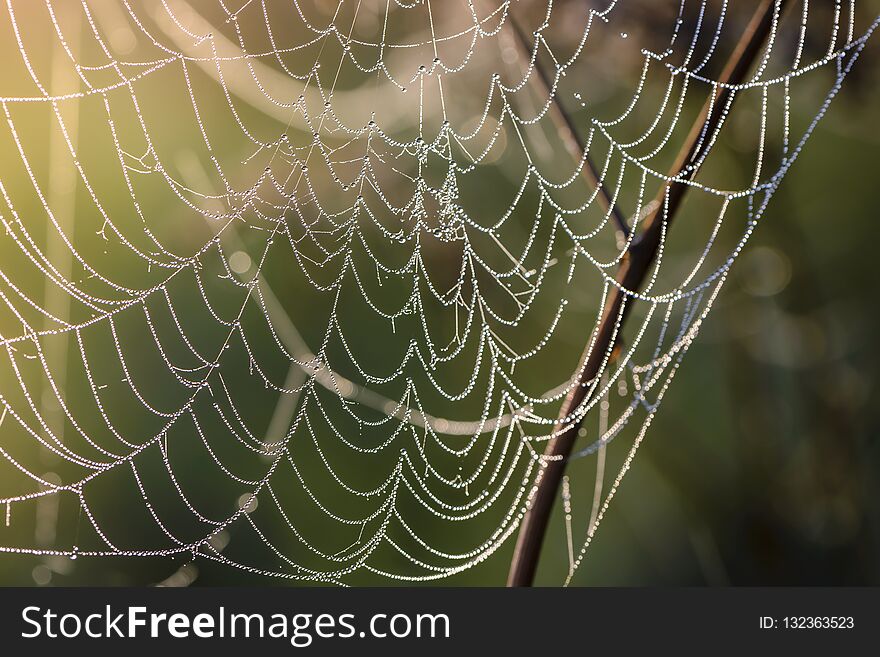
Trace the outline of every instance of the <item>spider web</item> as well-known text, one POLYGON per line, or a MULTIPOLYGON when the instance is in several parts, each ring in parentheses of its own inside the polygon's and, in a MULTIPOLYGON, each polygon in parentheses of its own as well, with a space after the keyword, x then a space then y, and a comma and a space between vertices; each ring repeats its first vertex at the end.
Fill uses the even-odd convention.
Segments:
POLYGON ((878 23, 850 2, 798 2, 774 15, 770 36, 747 82, 734 86, 719 126, 704 125, 694 175, 665 175, 703 104, 724 90, 717 77, 750 16, 728 1, 523 2, 459 0, 291 0, 6 2, 3 31, 0 281, 0 341, 6 354, 0 374, 0 501, 7 510, 0 551, 62 558, 121 556, 202 558, 261 575, 303 581, 431 580, 468 570, 508 544, 523 516, 562 402, 577 380, 578 360, 643 219, 657 210, 656 191, 687 184, 691 194, 680 226, 665 235, 646 286, 626 292, 630 315, 568 424, 583 420, 576 456, 596 459, 594 485, 563 482, 570 579, 580 563, 691 342, 774 194, 878 23), (559 124, 558 106, 570 110, 585 149, 572 151, 559 124), (627 436, 615 461, 608 449, 618 436, 627 436), (599 185, 584 176, 594 166, 599 185))

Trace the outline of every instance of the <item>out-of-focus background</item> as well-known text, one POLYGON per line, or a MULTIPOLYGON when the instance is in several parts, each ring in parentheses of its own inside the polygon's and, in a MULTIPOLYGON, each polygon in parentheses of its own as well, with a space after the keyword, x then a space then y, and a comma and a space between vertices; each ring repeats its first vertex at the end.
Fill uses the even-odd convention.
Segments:
MULTIPOLYGON (((880 585, 880 394, 874 381, 880 364, 877 257, 874 246, 880 239, 875 221, 880 153, 880 45, 872 40, 775 196, 685 360, 572 585, 880 585)), ((187 584, 281 583, 199 558, 79 558, 0 554, 0 585, 187 584)), ((65 204, 66 173, 51 171, 58 135, 42 127, 54 121, 45 105, 30 109, 9 105, 38 177, 45 174, 56 203, 65 204)), ((193 125, 175 121, 172 93, 165 100, 160 82, 144 82, 144 113, 166 141, 193 139, 193 125)), ((568 544, 560 508, 553 517, 538 573, 538 584, 559 585, 569 569, 568 544)), ((653 43, 655 26, 667 24, 679 3, 642 3, 624 15, 629 44, 653 43)), ((504 582, 513 546, 511 542, 476 567, 438 583, 449 585, 499 585, 504 582)), ((57 531, 12 505, 12 521, 4 527, 0 509, 0 544, 34 543, 29 537, 57 531)), ((631 92, 632 82, 607 77, 597 95, 606 99, 583 109, 569 99, 569 110, 580 123, 631 92)), ((0 179, 13 197, 30 182, 10 159, 18 156, 8 130, 0 140, 0 179)), ((283 264, 272 263, 273 286, 296 312, 308 315, 310 300, 294 281, 286 289, 283 264)), ((90 138, 106 147, 105 136, 90 135, 90 123, 103 106, 83 101, 78 115, 65 115, 79 127, 78 144, 87 151, 90 138)), ((575 460, 569 471, 572 490, 582 496, 592 490, 596 456, 575 460)), ((483 193, 507 199, 516 180, 489 168, 483 193)), ((72 225, 93 237, 100 224, 79 228, 77 209, 88 204, 87 192, 79 187, 66 207, 72 225)), ((622 70, 637 70, 638 58, 621 64, 611 43, 590 55, 588 66, 600 66, 603 56, 622 70)), ((75 506, 54 509, 58 535, 77 533, 75 506)), ((180 205, 145 208, 171 234, 180 205)), ((248 157, 239 139, 217 137, 213 146, 232 159, 248 157)), ((37 451, 22 453, 45 472, 64 470, 57 457, 37 451)), ((107 482, 104 498, 122 508, 132 491, 121 482, 107 482)), ((0 270, 15 273, 14 244, 0 235, 0 270)), ((28 53, 47 67, 63 48, 53 41, 51 50, 38 51, 32 33, 28 53)), ((0 75, 5 89, 28 87, 18 63, 0 75)), ((877 2, 859 3, 857 27, 865 30, 880 10, 877 2)), ((311 345, 320 339, 321 323, 306 316, 298 327, 311 345)), ((588 335, 567 331, 562 347, 576 358, 588 335)), ((4 62, 18 53, 7 17, 2 38, 4 62)), ((372 345, 374 362, 400 357, 394 346, 372 345)), ((555 2, 556 15, 582 15, 581 2, 555 2)), ((21 8, 18 21, 45 21, 45 8, 21 8)), ((726 144, 732 175, 739 175, 736 136, 726 144)), ((198 477, 198 459, 181 454, 176 466, 198 477)), ((534 29, 541 12, 516 7, 524 24, 534 29)), ((86 393, 84 380, 71 374, 69 400, 86 393)), ((37 199, 18 202, 21 216, 41 212, 37 199)), ((108 172, 101 191, 112 209, 114 177, 108 172)), ((215 85, 199 68, 191 67, 195 87, 215 85)), ((744 21, 751 11, 745 4, 730 9, 732 20, 744 21)), ((35 297, 52 304, 51 294, 34 278, 35 297)), ((175 163, 180 172, 200 170, 182 155, 175 163)), ((834 19, 830 7, 815 9, 816 22, 834 19)), ((827 90, 828 76, 815 84, 814 101, 827 90)), ((19 439, 0 424, 0 444, 19 439)), ((815 101, 796 119, 804 124, 816 111, 815 101)), ((15 379, 7 368, 0 375, 5 392, 15 379)), ((161 471, 161 464, 145 465, 144 478, 161 471)), ((742 112, 744 125, 760 120, 757 113, 742 112)), ((233 497, 233 489, 215 488, 216 497, 233 497)), ((4 335, 15 334, 14 319, 2 326, 4 335)), ((688 232, 687 215, 672 233, 688 232)), ((120 114, 120 132, 135 117, 120 114)), ((128 189, 117 190, 119 204, 129 198, 128 189)), ((575 516, 589 514, 588 505, 574 508, 575 516)), ((86 336, 86 341, 109 340, 109 335, 86 336)), ((244 109, 245 120, 257 120, 255 111, 244 109)), ((195 244, 205 240, 195 232, 187 238, 195 244)), ((744 155, 744 171, 752 164, 751 155, 744 155)), ((550 381, 559 372, 540 372, 550 381)), ((162 387, 160 378, 143 386, 162 387)), ((212 102, 226 103, 219 93, 212 102)))

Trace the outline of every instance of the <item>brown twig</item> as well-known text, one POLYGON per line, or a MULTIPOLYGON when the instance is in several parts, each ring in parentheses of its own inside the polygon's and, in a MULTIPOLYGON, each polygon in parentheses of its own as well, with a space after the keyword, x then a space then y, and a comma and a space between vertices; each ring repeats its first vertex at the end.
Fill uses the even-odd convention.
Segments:
POLYGON ((577 385, 573 386, 562 406, 552 439, 548 443, 544 453, 544 463, 536 479, 521 525, 508 577, 508 586, 528 586, 532 584, 550 515, 567 461, 575 442, 583 419, 570 419, 584 401, 593 381, 602 367, 617 332, 625 319, 629 306, 624 304, 629 291, 638 290, 643 284, 654 262, 663 238, 664 224, 668 228, 679 208, 689 187, 686 183, 696 175, 704 143, 700 135, 711 136, 719 127, 732 101, 732 87, 744 82, 771 30, 777 14, 789 0, 761 0, 754 14, 720 76, 714 93, 697 118, 671 170, 666 183, 654 203, 655 208, 644 221, 644 231, 631 245, 621 261, 616 277, 617 285, 612 287, 606 299, 601 319, 578 367, 577 385))
POLYGON ((566 149, 575 161, 585 160, 582 174, 590 185, 598 189, 598 198, 605 212, 610 214, 623 238, 629 237, 630 228, 623 215, 613 201, 598 171, 588 153, 585 152, 585 146, 575 127, 574 122, 557 97, 553 97, 552 86, 546 73, 537 60, 537 55, 532 52, 529 42, 516 20, 511 15, 510 20, 520 50, 531 60, 534 55, 536 76, 530 76, 530 81, 539 87, 540 95, 550 98, 549 114, 566 149))

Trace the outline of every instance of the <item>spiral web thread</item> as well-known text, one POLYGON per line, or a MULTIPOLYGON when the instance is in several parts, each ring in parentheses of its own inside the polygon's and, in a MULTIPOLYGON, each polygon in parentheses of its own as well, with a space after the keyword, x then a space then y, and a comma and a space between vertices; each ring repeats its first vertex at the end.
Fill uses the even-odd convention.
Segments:
POLYGON ((582 430, 576 457, 596 454, 596 479, 583 508, 572 508, 570 481, 563 489, 571 577, 580 563, 685 353, 775 192, 878 23, 848 2, 797 1, 791 13, 776 12, 770 38, 748 82, 736 86, 717 129, 705 129, 693 179, 668 178, 665 172, 700 106, 720 92, 714 78, 745 24, 731 2, 669 1, 648 31, 629 33, 645 3, 353 0, 322 2, 254 0, 38 3, 7 0, 2 25, 9 63, 0 90, 3 119, 0 176, 0 339, 6 355, 0 380, 0 502, 7 510, 0 551, 60 558, 191 556, 274 577, 345 584, 356 574, 415 581, 443 578, 481 563, 507 543, 519 525, 561 402, 577 379, 577 359, 614 281, 614 272, 659 190, 686 183, 698 209, 674 231, 693 242, 678 250, 669 232, 645 288, 625 291, 633 313, 570 423, 595 414, 582 430), (557 139, 552 104, 571 106, 587 152, 571 159, 557 139), (605 483, 606 447, 624 433, 629 436, 616 476, 605 483), (606 70, 621 88, 613 100, 594 97, 590 77, 606 70), (518 48, 512 21, 523 27, 532 50, 518 48), (20 518, 36 518, 26 536, 11 533, 20 518), (602 189, 580 175, 594 161, 602 189), (572 531, 572 513, 583 519, 583 539, 572 531), (535 84, 541 66, 550 88, 535 84))

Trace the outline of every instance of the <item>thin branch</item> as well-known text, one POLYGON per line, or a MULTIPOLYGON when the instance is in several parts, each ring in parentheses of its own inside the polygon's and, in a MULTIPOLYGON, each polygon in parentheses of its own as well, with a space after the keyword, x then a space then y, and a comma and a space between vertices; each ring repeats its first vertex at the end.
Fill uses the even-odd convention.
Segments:
POLYGON ((577 162, 583 160, 585 165, 582 169, 582 174, 586 179, 590 186, 598 189, 598 197, 604 211, 611 214, 619 232, 624 240, 629 236, 630 228, 623 215, 613 201, 598 171, 588 153, 585 152, 585 145, 578 133, 573 120, 563 106, 559 98, 552 89, 552 85, 546 73, 537 58, 537 54, 532 52, 531 45, 516 20, 511 15, 510 22, 516 37, 517 46, 530 62, 533 58, 536 76, 530 76, 530 82, 538 87, 540 95, 550 98, 549 114, 566 149, 577 162))
POLYGON ((582 419, 568 420, 585 400, 590 384, 599 373, 613 340, 625 321, 629 305, 623 304, 629 291, 638 290, 645 281, 662 243, 665 223, 668 228, 679 208, 689 187, 686 183, 696 175, 701 156, 704 142, 700 135, 710 135, 717 130, 726 114, 733 92, 732 87, 744 82, 783 8, 790 0, 762 0, 723 70, 712 97, 706 104, 695 122, 655 203, 655 208, 644 221, 644 231, 631 245, 621 262, 616 276, 617 284, 609 292, 600 322, 579 365, 578 384, 573 387, 562 406, 554 431, 555 437, 549 441, 544 453, 544 464, 537 477, 521 524, 508 578, 508 586, 528 586, 532 584, 550 515, 567 461, 576 440, 582 419))

